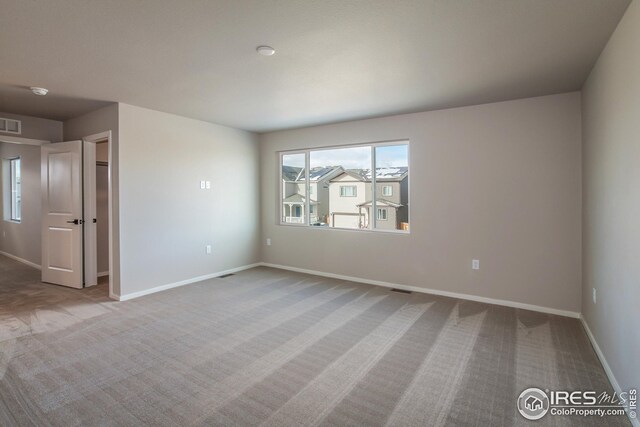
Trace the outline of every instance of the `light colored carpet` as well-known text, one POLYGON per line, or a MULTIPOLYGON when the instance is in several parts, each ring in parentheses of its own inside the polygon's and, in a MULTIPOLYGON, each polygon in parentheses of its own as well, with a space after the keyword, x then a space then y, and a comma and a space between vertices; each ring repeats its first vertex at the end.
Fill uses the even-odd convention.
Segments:
MULTIPOLYGON (((117 426, 152 425, 290 426, 309 425, 336 426, 471 426, 528 425, 516 410, 516 397, 525 388, 612 390, 578 320, 429 295, 393 293, 384 288, 264 268, 252 269, 227 278, 214 279, 121 303, 108 300, 106 284, 80 291, 39 283, 39 272, 0 256, 0 425, 117 426)), ((562 418, 546 416, 538 425, 627 425, 626 418, 562 418)))

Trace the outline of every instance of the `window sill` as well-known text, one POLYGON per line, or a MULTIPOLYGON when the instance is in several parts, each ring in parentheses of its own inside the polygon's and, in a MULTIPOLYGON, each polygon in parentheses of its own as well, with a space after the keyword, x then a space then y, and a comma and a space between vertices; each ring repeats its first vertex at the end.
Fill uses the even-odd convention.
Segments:
POLYGON ((369 229, 362 229, 344 228, 336 227, 314 226, 309 226, 305 224, 285 223, 278 223, 277 226, 300 228, 319 230, 332 230, 352 232, 365 233, 379 233, 383 234, 406 235, 410 235, 410 231, 398 230, 389 230, 377 229, 373 230, 369 229))

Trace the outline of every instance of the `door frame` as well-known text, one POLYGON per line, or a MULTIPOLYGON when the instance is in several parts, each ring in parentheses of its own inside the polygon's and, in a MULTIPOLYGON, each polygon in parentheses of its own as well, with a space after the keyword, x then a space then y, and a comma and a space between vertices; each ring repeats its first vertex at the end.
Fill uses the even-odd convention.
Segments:
MULTIPOLYGON (((108 206, 109 250, 109 294, 110 298, 115 298, 113 287, 114 278, 113 274, 114 268, 113 221, 115 213, 114 211, 113 188, 113 146, 112 131, 110 130, 83 137, 82 139, 83 143, 97 143, 107 141, 108 147, 108 206)), ((83 154, 84 177, 86 177, 87 167, 91 167, 95 170, 96 166, 94 157, 93 165, 87 165, 87 160, 83 154)), ((95 187, 95 181, 93 181, 90 187, 84 186, 83 193, 86 195, 87 190, 92 191, 95 197, 96 188, 95 187)), ((86 234, 84 240, 85 246, 88 244, 86 234)), ((93 245, 97 244, 97 241, 89 242, 93 245)), ((86 183, 86 179, 82 181, 86 183)))

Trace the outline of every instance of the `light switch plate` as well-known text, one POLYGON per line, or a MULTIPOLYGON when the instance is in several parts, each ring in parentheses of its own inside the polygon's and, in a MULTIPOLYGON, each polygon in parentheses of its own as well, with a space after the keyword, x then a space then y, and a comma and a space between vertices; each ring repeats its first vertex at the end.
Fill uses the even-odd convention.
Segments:
POLYGON ((475 270, 479 270, 480 266, 480 261, 478 260, 472 260, 472 269, 475 270))
POLYGON ((205 189, 206 184, 204 180, 200 181, 200 189, 205 189))
POLYGON ((206 189, 211 189, 211 181, 206 181, 206 189))

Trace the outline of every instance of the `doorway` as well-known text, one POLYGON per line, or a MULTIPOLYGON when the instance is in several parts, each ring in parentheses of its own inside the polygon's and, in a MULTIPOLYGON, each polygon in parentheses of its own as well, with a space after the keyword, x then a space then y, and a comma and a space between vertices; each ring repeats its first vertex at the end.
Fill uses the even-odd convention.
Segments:
POLYGON ((85 221, 83 244, 84 283, 85 287, 98 286, 108 288, 109 295, 112 295, 111 276, 111 211, 111 187, 110 183, 111 169, 111 151, 110 132, 93 135, 83 138, 83 214, 85 221))
POLYGON ((113 298, 113 257, 112 253, 113 205, 111 180, 112 176, 112 146, 111 131, 86 136, 81 140, 48 144, 42 147, 41 165, 42 171, 42 281, 74 288, 85 288, 101 285, 92 292, 96 293, 102 288, 113 298))

